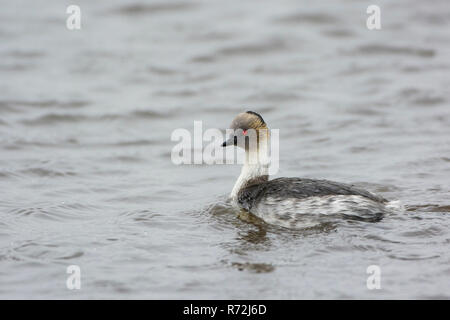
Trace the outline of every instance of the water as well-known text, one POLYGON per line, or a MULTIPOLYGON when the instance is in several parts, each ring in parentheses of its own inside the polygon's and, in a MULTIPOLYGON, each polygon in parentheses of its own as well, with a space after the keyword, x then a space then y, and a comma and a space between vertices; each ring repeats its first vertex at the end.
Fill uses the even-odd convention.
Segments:
POLYGON ((184 2, 78 1, 82 11, 82 30, 68 32, 65 23, 68 1, 3 1, 0 12, 0 298, 168 298, 276 299, 325 298, 450 298, 450 199, 450 60, 450 8, 446 0, 429 3, 417 0, 379 1, 383 29, 371 32, 365 27, 367 1, 202 1, 184 2), (172 130, 179 128, 193 129, 193 120, 202 120, 204 128, 226 128, 236 113, 250 109, 261 113, 270 127, 280 129, 280 176, 299 176, 352 182, 392 200, 401 200, 406 207, 405 213, 388 215, 379 223, 339 220, 306 230, 293 231, 260 224, 247 216, 238 217, 225 200, 240 170, 238 166, 174 166, 170 160, 172 130), (66 289, 67 266, 78 265, 81 269, 81 290, 66 289), (381 290, 367 290, 367 266, 378 265, 381 269, 381 290))

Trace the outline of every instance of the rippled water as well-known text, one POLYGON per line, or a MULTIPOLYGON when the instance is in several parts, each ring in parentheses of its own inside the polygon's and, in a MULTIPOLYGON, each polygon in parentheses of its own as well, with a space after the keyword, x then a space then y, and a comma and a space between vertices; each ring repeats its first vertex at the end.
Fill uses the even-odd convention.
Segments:
POLYGON ((78 1, 82 11, 82 30, 69 32, 65 27, 66 1, 11 1, 0 5, 0 298, 243 298, 247 299, 352 298, 450 298, 450 89, 450 8, 446 0, 427 2, 417 0, 379 1, 383 29, 370 32, 365 26, 367 1, 160 1, 78 1), (170 160, 172 130, 179 128, 193 129, 193 120, 202 120, 205 128, 225 128, 236 114, 248 108, 261 113, 271 128, 280 128, 280 176, 299 176, 353 182, 387 198, 401 200, 407 208, 403 214, 393 214, 376 223, 341 220, 324 223, 316 228, 295 231, 264 225, 248 215, 238 217, 225 200, 239 172, 238 166, 174 166, 170 160), (81 267, 82 290, 66 289, 66 267, 75 264, 81 267), (367 290, 367 266, 378 265, 381 269, 381 290, 367 290))

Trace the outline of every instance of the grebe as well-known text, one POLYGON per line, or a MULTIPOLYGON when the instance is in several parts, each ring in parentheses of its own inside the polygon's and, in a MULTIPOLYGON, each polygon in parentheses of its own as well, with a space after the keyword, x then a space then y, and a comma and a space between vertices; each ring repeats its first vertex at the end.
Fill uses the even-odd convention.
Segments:
POLYGON ((325 216, 335 215, 370 221, 379 221, 384 214, 390 210, 389 203, 386 199, 359 188, 346 184, 331 181, 300 178, 280 178, 269 180, 268 161, 262 161, 267 152, 269 139, 269 130, 261 115, 252 111, 247 111, 236 116, 230 125, 234 132, 221 146, 241 146, 245 151, 245 160, 239 177, 232 190, 230 197, 234 205, 262 219, 267 223, 290 228, 308 227, 316 224, 317 218, 325 216), (257 143, 249 144, 248 133, 252 129, 256 133, 257 143))

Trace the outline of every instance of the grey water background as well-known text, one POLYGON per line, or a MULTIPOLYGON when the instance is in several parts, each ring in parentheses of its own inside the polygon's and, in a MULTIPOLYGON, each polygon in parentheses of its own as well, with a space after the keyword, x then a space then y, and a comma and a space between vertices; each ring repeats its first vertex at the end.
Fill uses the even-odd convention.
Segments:
POLYGON ((75 1, 15 1, 1 1, 0 17, 0 298, 100 299, 109 298, 192 299, 197 298, 246 299, 317 299, 450 298, 450 8, 447 0, 351 1, 75 1), (402 201, 406 212, 389 215, 377 223, 339 220, 316 229, 292 231, 239 219, 226 200, 240 170, 239 166, 216 165, 176 166, 171 162, 171 132, 178 128, 193 129, 193 120, 202 120, 204 128, 226 128, 236 113, 250 109, 261 113, 270 127, 280 129, 280 170, 277 176, 299 176, 355 183, 387 198, 402 201), (66 29, 66 7, 78 3, 82 12, 82 30, 70 31, 66 29), (373 3, 381 7, 382 30, 370 31, 366 28, 366 8, 373 3), (78 265, 81 269, 81 290, 67 290, 67 266, 78 265), (381 269, 381 290, 367 290, 367 266, 378 265, 381 269))

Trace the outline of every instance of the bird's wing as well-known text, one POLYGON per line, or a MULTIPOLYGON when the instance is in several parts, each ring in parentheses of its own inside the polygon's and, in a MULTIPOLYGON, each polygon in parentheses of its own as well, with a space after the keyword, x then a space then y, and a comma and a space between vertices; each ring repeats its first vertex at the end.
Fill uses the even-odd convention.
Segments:
POLYGON ((249 210, 259 201, 263 198, 269 196, 276 197, 301 199, 309 197, 333 195, 357 195, 362 196, 377 202, 386 202, 387 200, 381 197, 375 195, 365 190, 346 184, 325 180, 320 180, 296 178, 279 178, 259 184, 250 185, 241 190, 238 195, 238 202, 244 209, 249 210))

